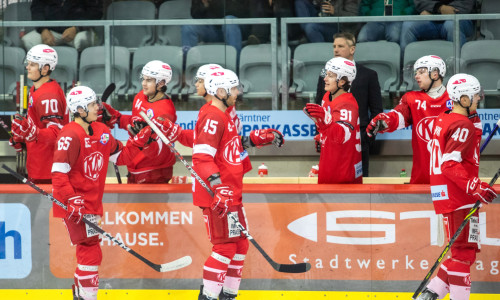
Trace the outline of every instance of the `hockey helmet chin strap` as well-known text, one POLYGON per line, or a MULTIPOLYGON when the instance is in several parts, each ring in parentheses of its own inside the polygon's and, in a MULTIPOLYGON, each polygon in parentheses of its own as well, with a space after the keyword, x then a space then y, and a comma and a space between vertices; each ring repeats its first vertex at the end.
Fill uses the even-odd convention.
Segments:
POLYGON ((38 79, 34 80, 31 81, 36 82, 37 82, 44 77, 48 76, 48 74, 46 75, 42 75, 42 71, 43 67, 39 69, 39 71, 40 75, 38 79))
POLYGON ((216 98, 221 101, 222 101, 222 102, 226 107, 227 108, 230 106, 227 103, 227 101, 230 95, 230 93, 227 93, 227 94, 226 98, 220 99, 222 98, 219 98, 216 94, 215 97, 216 98))
POLYGON ((426 93, 432 88, 434 84, 440 77, 438 75, 438 79, 432 79, 432 74, 431 76, 432 71, 428 71, 429 77, 431 81, 431 83, 428 89, 425 90, 425 94, 426 93))

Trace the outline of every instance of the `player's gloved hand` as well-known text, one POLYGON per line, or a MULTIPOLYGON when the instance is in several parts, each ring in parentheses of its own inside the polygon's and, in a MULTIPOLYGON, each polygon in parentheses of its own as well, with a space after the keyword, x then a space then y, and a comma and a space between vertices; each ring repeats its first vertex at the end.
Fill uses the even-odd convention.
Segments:
POLYGON ((38 128, 30 117, 26 118, 18 114, 16 114, 12 120, 12 124, 11 131, 14 137, 14 141, 19 140, 23 140, 26 142, 30 142, 35 141, 38 135, 39 130, 38 128))
POLYGON ((279 148, 283 146, 285 142, 283 135, 280 131, 273 129, 261 129, 259 130, 254 130, 250 132, 250 137, 251 145, 258 148, 272 144, 279 148))
POLYGON ((67 198, 67 211, 66 218, 71 221, 77 224, 82 220, 84 213, 83 211, 84 207, 84 199, 82 195, 72 195, 67 198))
POLYGON ((318 134, 314 137, 316 152, 319 153, 321 152, 321 147, 322 145, 321 140, 321 136, 322 135, 318 134))
POLYGON ((156 134, 152 131, 151 127, 148 126, 144 128, 139 132, 132 138, 132 137, 129 139, 133 145, 137 147, 142 148, 146 146, 153 141, 156 140, 156 134))
POLYGON ((127 129, 131 135, 132 136, 134 136, 138 134, 141 130, 147 126, 147 123, 140 117, 136 116, 132 116, 130 120, 131 124, 129 124, 127 125, 127 129))
POLYGON ((18 142, 14 141, 14 137, 11 137, 9 140, 9 145, 14 148, 17 153, 18 151, 18 153, 23 151, 23 148, 21 142, 18 142))
POLYGON ((167 138, 172 143, 176 141, 181 133, 182 129, 179 125, 173 122, 168 118, 163 116, 160 116, 152 120, 159 129, 167 138))
POLYGON ((332 117, 330 113, 324 107, 317 104, 309 103, 307 103, 303 110, 306 115, 312 119, 315 123, 319 131, 321 131, 327 129, 332 123, 332 117))
POLYGON ((98 112, 98 117, 97 121, 98 121, 102 122, 110 128, 113 129, 116 123, 119 122, 120 116, 121 118, 121 113, 108 104, 103 102, 102 104, 103 108, 98 112))
POLYGON ((497 193, 495 191, 488 183, 480 181, 480 179, 476 177, 468 181, 466 190, 467 194, 468 194, 474 197, 476 201, 480 201, 485 204, 489 204, 497 197, 497 193))
POLYGON ((376 136, 377 133, 383 133, 387 131, 389 127, 389 117, 384 113, 380 113, 372 119, 370 123, 367 126, 366 131, 368 136, 371 137, 376 136))
POLYGON ((232 204, 233 191, 231 187, 226 185, 217 185, 213 187, 215 192, 214 193, 214 197, 212 201, 211 209, 217 214, 219 218, 223 218, 226 215, 229 208, 232 204))

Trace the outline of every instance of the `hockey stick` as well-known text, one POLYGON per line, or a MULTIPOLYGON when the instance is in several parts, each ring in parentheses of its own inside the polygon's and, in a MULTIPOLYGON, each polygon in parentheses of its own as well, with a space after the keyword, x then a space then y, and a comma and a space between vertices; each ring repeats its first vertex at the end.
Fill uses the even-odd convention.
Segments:
MULTIPOLYGON (((311 263, 285 264, 281 264, 274 261, 263 249, 254 239, 250 234, 238 220, 233 214, 228 214, 241 231, 251 242, 264 257, 268 262, 276 271, 286 273, 303 273, 308 271, 311 267, 311 263)), ((171 150, 180 161, 184 164, 191 174, 209 194, 213 197, 214 193, 208 186, 199 176, 189 164, 175 148, 165 136, 143 111, 139 112, 142 117, 160 138, 171 150)))
POLYGON ((500 119, 499 119, 496 124, 495 126, 483 144, 480 149, 480 153, 482 153, 485 148, 492 138, 494 134, 495 134, 498 129, 500 125, 500 119))
MULTIPOLYGON (((109 97, 114 91, 116 87, 115 83, 112 83, 108 85, 104 91, 101 97, 101 101, 103 102, 106 102, 109 97)), ((121 176, 118 167, 114 162, 113 165, 117 180, 119 184, 122 184, 121 176)), ((103 114, 103 121, 106 117, 107 115, 104 111, 103 114)))
MULTIPOLYGON (((442 261, 449 250, 464 228, 467 224, 469 220, 472 216, 478 209, 482 202, 478 200, 474 205, 466 216, 461 224, 447 245, 442 252, 433 266, 427 274, 411 298, 414 300, 418 297, 427 284, 434 271, 435 271, 442 261)), ((500 175, 500 168, 494 175, 489 184, 490 186, 494 185, 494 184, 500 175)))
MULTIPOLYGON (((92 222, 88 220, 85 217, 81 220, 87 225, 93 229, 106 237, 126 251, 134 256, 155 270, 159 272, 165 272, 172 271, 183 268, 191 264, 192 260, 191 256, 185 256, 181 258, 174 261, 162 264, 156 264, 152 262, 133 250, 128 247, 122 242, 114 237, 103 229, 92 222)), ((22 182, 27 184, 34 189, 65 210, 67 210, 67 206, 42 189, 30 181, 26 178, 17 173, 8 167, 4 164, 2 164, 2 168, 8 171, 12 175, 18 179, 22 182)))

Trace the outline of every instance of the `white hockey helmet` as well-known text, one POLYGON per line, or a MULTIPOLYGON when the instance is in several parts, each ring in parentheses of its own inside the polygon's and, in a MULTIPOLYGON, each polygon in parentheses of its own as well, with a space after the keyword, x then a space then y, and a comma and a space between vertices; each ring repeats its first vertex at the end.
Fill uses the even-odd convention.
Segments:
POLYGON ((26 56, 26 61, 38 63, 40 71, 45 65, 49 65, 50 70, 53 71, 57 64, 58 60, 58 56, 56 50, 51 47, 47 45, 43 44, 38 44, 40 45, 33 46, 28 52, 26 56))
POLYGON ((447 86, 447 90, 450 97, 454 102, 459 102, 462 96, 468 96, 472 102, 474 95, 479 94, 482 98, 482 91, 481 86, 477 78, 468 74, 460 73, 452 76, 449 80, 447 86))
POLYGON ((233 71, 226 69, 216 69, 214 73, 209 74, 205 79, 204 83, 207 93, 215 96, 219 88, 223 88, 229 96, 231 94, 230 91, 233 87, 239 87, 239 80, 237 75, 233 71))
POLYGON ((197 71, 195 78, 195 81, 197 81, 200 79, 201 79, 205 80, 207 76, 208 75, 212 73, 217 69, 223 69, 222 66, 221 66, 217 64, 206 64, 201 66, 200 66, 197 71))
POLYGON ((327 62, 324 69, 325 74, 329 71, 337 75, 337 82, 345 76, 348 79, 349 83, 352 83, 356 76, 356 66, 354 61, 340 57, 334 57, 327 62))
POLYGON ((151 77, 156 79, 156 84, 157 84, 163 80, 165 80, 165 85, 166 85, 171 81, 172 77, 172 70, 169 64, 163 62, 158 60, 155 60, 148 62, 143 68, 141 72, 141 78, 142 80, 142 76, 146 76, 151 77))
POLYGON ((444 61, 439 56, 433 55, 428 55, 420 58, 415 62, 413 69, 416 71, 421 68, 427 68, 428 71, 431 72, 437 69, 438 72, 440 76, 444 78, 446 74, 446 65, 444 61))
POLYGON ((98 101, 98 99, 95 93, 91 88, 84 86, 76 86, 69 91, 66 98, 67 105, 69 110, 73 113, 77 113, 80 107, 86 112, 88 112, 88 104, 93 102, 98 101))

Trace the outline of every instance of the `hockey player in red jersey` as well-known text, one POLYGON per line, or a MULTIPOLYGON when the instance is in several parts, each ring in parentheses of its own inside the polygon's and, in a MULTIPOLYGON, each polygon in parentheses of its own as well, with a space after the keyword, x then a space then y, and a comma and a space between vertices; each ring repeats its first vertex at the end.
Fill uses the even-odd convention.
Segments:
POLYGON ((320 134, 321 149, 319 166, 318 183, 322 184, 335 183, 362 183, 362 163, 361 156, 359 110, 356 100, 349 91, 350 86, 356 75, 355 62, 341 57, 335 57, 327 62, 325 66, 325 93, 321 106, 309 102, 303 110, 314 121, 320 134))
MULTIPOLYGON (((436 213, 443 215, 445 231, 449 241, 455 233, 476 201, 480 201, 484 204, 491 203, 497 196, 495 190, 485 182, 480 181, 478 177, 479 169, 479 148, 482 132, 481 122, 476 112, 477 104, 481 97, 481 88, 477 79, 471 75, 463 74, 457 74, 451 77, 447 85, 447 90, 453 102, 453 107, 451 111, 443 112, 436 118, 433 137, 429 146, 431 148, 430 173, 431 195, 436 213)), ((457 300, 469 300, 471 283, 470 270, 476 259, 476 254, 479 250, 479 212, 476 211, 457 239, 451 247, 451 257, 442 263, 436 277, 432 279, 425 290, 417 299, 422 300, 429 300, 442 299, 450 292, 450 299, 457 300)))
POLYGON ((439 57, 434 55, 430 55, 419 58, 414 64, 415 78, 421 91, 411 91, 404 94, 401 99, 399 104, 390 113, 381 113, 374 117, 368 125, 366 130, 369 136, 373 136, 379 133, 392 132, 412 125, 412 138, 413 162, 410 183, 419 184, 427 184, 430 182, 428 169, 429 163, 429 152, 427 148, 427 144, 431 139, 436 116, 445 111, 451 109, 452 104, 445 87, 443 84, 443 79, 446 73, 446 66, 444 61, 439 57))
MULTIPOLYGON (((137 134, 146 124, 139 114, 140 111, 144 111, 150 119, 155 119, 161 116, 162 119, 168 119, 174 123, 177 119, 176 111, 172 101, 169 96, 165 94, 167 85, 171 81, 172 75, 172 70, 169 64, 156 60, 147 63, 143 68, 141 73, 142 89, 135 97, 133 102, 131 115, 123 115, 108 104, 103 103, 105 111, 103 121, 111 128, 118 123, 118 127, 129 131, 130 136, 137 134), (106 118, 106 114, 110 114, 110 118, 106 118)), ((168 183, 172 177, 173 167, 175 163, 175 156, 159 139, 146 146, 128 167, 128 183, 168 183)))
POLYGON ((52 47, 42 44, 33 47, 27 52, 26 61, 27 78, 33 81, 33 85, 29 92, 29 104, 27 114, 27 118, 17 114, 12 122, 12 132, 13 136, 11 144, 22 143, 26 143, 27 153, 27 158, 26 165, 29 179, 35 183, 50 183, 51 177, 50 171, 52 164, 52 160, 56 138, 60 130, 69 120, 64 93, 58 83, 50 78, 50 74, 55 68, 58 61, 58 57, 56 52, 52 47))
POLYGON ((94 91, 84 85, 73 88, 68 94, 67 103, 69 109, 74 116, 75 120, 63 127, 57 138, 52 168, 53 195, 67 206, 67 212, 54 203, 53 210, 54 217, 62 218, 70 237, 72 244, 76 245, 77 265, 74 276, 74 299, 92 300, 97 298, 99 280, 98 273, 98 268, 101 263, 102 255, 99 243, 101 238, 97 233, 86 229, 85 223, 80 221, 84 217, 98 224, 103 213, 102 199, 108 166, 108 161, 112 161, 119 165, 130 163, 135 156, 140 152, 139 148, 144 146, 152 139, 150 126, 145 127, 136 135, 128 141, 126 146, 113 138, 108 127, 100 122, 94 122, 98 118, 99 103, 94 91))

